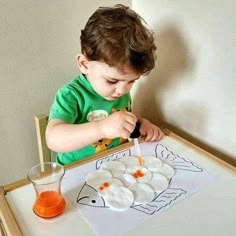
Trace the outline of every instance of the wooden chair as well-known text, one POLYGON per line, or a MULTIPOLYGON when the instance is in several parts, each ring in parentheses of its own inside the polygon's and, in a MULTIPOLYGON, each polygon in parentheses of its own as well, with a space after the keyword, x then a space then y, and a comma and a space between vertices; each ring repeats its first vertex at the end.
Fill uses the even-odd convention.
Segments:
POLYGON ((45 133, 48 120, 48 115, 44 114, 40 114, 35 116, 35 121, 36 133, 37 137, 38 147, 40 162, 41 164, 45 162, 49 162, 52 161, 50 148, 49 150, 48 146, 47 148, 45 133))

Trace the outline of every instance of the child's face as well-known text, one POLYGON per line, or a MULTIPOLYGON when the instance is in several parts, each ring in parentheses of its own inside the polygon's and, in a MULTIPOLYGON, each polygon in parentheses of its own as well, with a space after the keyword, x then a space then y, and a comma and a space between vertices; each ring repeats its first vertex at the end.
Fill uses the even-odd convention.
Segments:
POLYGON ((87 78, 94 90, 101 96, 110 101, 114 100, 122 96, 130 91, 134 83, 138 78, 139 80, 140 75, 135 73, 128 68, 122 68, 123 70, 122 71, 115 67, 111 67, 105 63, 96 61, 89 61, 88 64, 88 69, 86 75, 87 78))

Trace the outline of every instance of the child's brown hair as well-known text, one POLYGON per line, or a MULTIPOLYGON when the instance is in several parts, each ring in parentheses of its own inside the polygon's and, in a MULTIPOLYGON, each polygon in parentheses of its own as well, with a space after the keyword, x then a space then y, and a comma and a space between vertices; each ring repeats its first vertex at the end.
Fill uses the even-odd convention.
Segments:
POLYGON ((115 66, 122 67, 127 66, 131 69, 140 74, 147 74, 155 67, 155 52, 156 48, 152 32, 145 27, 143 23, 144 21, 139 15, 128 7, 119 4, 112 7, 101 7, 95 11, 88 21, 85 27, 81 32, 81 52, 90 60, 101 61, 111 66, 115 66))

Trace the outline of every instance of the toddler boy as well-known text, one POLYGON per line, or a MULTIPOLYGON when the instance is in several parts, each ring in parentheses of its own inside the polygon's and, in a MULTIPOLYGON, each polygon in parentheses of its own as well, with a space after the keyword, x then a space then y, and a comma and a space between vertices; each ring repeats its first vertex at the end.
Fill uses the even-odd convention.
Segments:
POLYGON ((81 32, 81 53, 77 55, 77 63, 81 74, 65 85, 57 92, 49 114, 49 122, 46 131, 46 138, 48 147, 58 153, 57 156, 57 161, 62 164, 67 164, 77 160, 85 158, 103 150, 111 148, 124 142, 130 135, 133 131, 137 122, 140 124, 140 132, 145 141, 156 141, 162 138, 163 132, 155 125, 150 122, 146 119, 136 117, 131 111, 131 102, 130 91, 135 81, 139 79, 141 75, 147 74, 155 67, 155 52, 156 48, 152 33, 144 26, 142 18, 132 10, 125 6, 119 4, 113 7, 102 7, 96 10, 94 14, 90 17, 85 27, 81 32))

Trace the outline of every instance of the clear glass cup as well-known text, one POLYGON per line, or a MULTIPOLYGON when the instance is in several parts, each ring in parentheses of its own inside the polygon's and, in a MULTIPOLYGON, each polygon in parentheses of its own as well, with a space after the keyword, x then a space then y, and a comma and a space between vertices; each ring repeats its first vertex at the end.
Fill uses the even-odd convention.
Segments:
POLYGON ((62 179, 65 173, 64 167, 58 163, 52 162, 47 162, 45 163, 36 165, 29 170, 27 176, 30 181, 33 185, 36 193, 36 199, 33 206, 33 210, 35 214, 41 217, 45 218, 49 218, 54 217, 62 213, 65 208, 66 203, 61 193, 61 185, 62 179))

